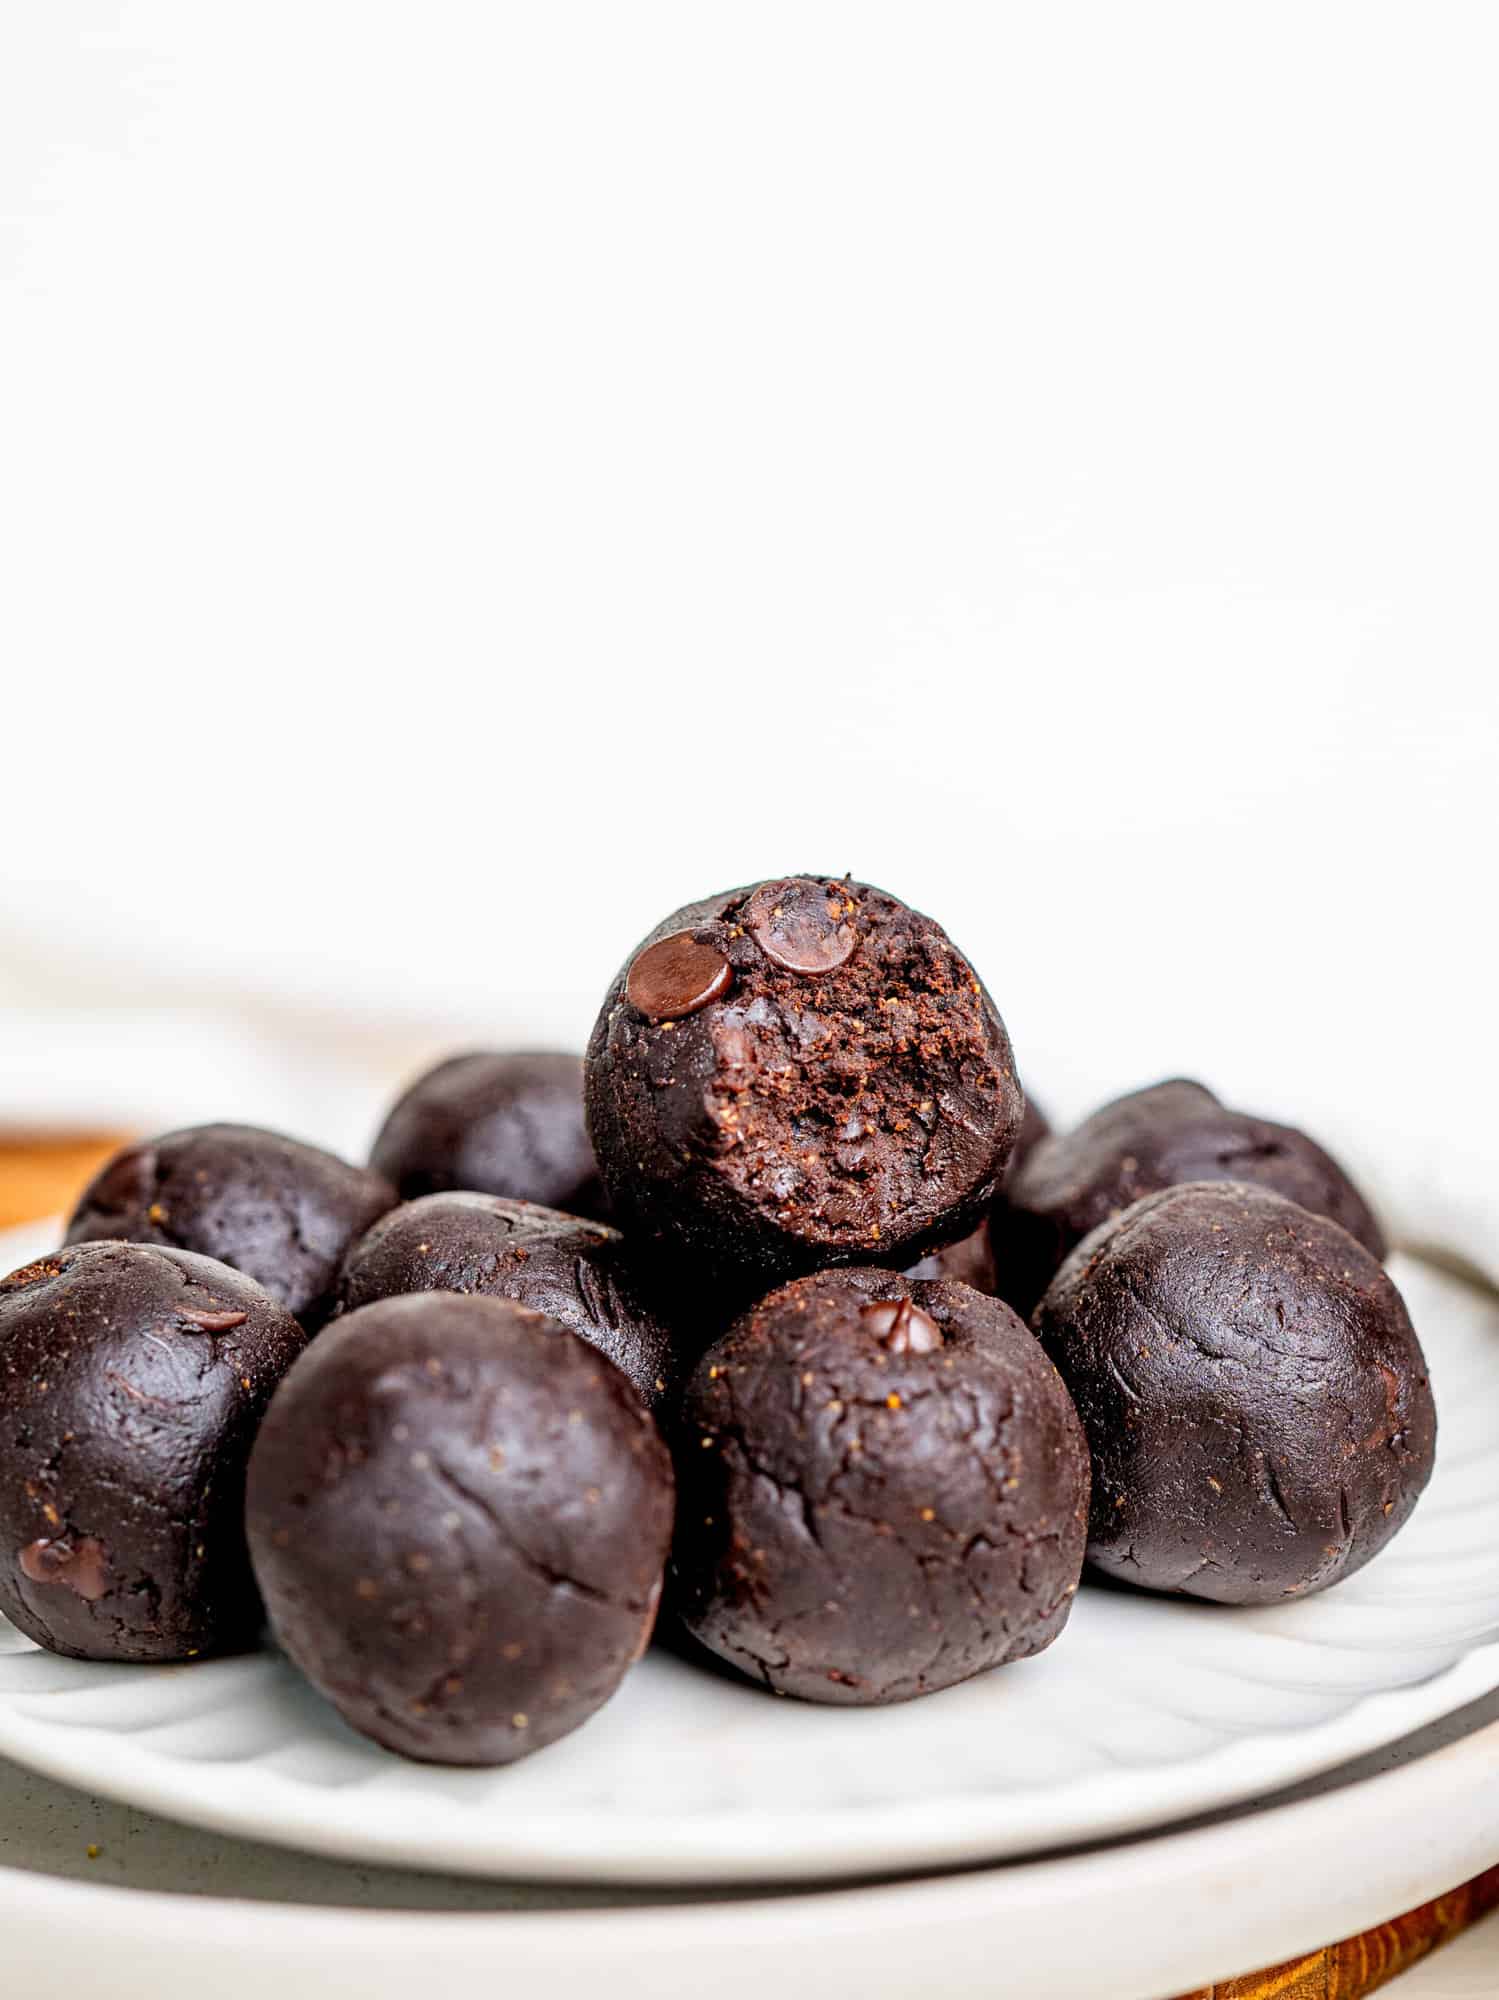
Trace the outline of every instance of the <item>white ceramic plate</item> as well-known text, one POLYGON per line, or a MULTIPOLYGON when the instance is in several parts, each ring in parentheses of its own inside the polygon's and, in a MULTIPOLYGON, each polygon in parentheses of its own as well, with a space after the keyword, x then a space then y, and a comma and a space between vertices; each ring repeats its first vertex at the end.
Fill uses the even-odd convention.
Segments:
MULTIPOLYGON (((56 1803, 72 1831, 42 1842, 42 1865, 61 1865, 66 1875, 0 1866, 0 1964, 6 1991, 33 2000, 182 2000, 208 1992, 222 2000, 457 2000, 487 1990, 524 2000, 703 2000, 763 2000, 766 1993, 899 2000, 933 1991, 948 2000, 1146 2000, 1188 1992, 1360 1932, 1465 1881, 1493 1861, 1499 1813, 1499 1719, 1433 1749, 1427 1739, 1457 1726, 1457 1718, 1387 1754, 1397 1767, 1264 1811, 1077 1855, 856 1889, 584 1909, 557 1899, 579 1892, 475 1883, 462 1887, 434 1877, 430 1903, 412 1906, 410 1880, 360 1868, 351 1881, 327 1879, 327 1864, 308 1863, 276 1901, 275 1860, 260 1849, 179 1839, 138 1813, 119 1829, 86 1798, 61 1793, 56 1803), (83 1860, 83 1842, 103 1838, 98 1864, 83 1860)), ((1493 2000, 1494 1980, 1461 1989, 1493 2000)), ((0 1816, 6 1808, 5 1767, 0 1764, 0 1816)))
POLYGON ((358 1739, 279 1657, 269 1654, 167 1669, 105 1666, 51 1658, 0 1621, 0 1752, 60 1779, 199 1824, 341 1856, 470 1873, 637 1882, 788 1880, 941 1867, 1079 1843, 1188 1817, 1296 1781, 1406 1734, 1499 1685, 1499 1306, 1491 1296, 1408 1258, 1392 1265, 1427 1345, 1442 1424, 1436 1474, 1411 1524, 1383 1555, 1342 1587, 1298 1605, 1240 1612, 1085 1587, 1065 1636, 1048 1654, 911 1705, 872 1711, 804 1707, 651 1653, 601 1715, 563 1743, 509 1770, 473 1773, 406 1763, 358 1739))

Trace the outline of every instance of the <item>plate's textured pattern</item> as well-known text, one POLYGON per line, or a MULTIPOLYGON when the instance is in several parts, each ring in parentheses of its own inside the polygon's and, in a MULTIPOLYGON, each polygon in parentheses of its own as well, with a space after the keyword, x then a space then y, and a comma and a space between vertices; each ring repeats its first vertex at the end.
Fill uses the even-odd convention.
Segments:
POLYGON ((1398 1737, 1499 1684, 1499 1304, 1455 1280, 1404 1258, 1393 1266, 1429 1349, 1441 1423, 1436 1476, 1410 1525, 1382 1556, 1332 1593, 1293 1606, 1237 1611, 1087 1587, 1064 1639, 1048 1654, 906 1707, 869 1711, 798 1706, 653 1652, 591 1725, 535 1759, 494 1774, 405 1764, 354 1737, 282 1661, 269 1655, 179 1668, 103 1667, 51 1658, 0 1623, 0 1752, 62 1779, 198 1823, 347 1856, 482 1873, 646 1881, 785 1879, 942 1865, 1070 1844, 1195 1814, 1300 1779, 1398 1737))

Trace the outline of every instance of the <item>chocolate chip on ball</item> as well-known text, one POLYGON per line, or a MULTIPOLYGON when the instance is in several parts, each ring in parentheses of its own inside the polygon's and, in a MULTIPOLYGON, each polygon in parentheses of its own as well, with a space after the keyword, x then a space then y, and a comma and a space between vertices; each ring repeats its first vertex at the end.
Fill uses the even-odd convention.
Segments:
POLYGON ((395 1202, 395 1191, 381 1175, 352 1166, 333 1154, 281 1135, 248 1126, 215 1124, 181 1130, 127 1148, 108 1162, 86 1189, 69 1223, 66 1240, 71 1244, 116 1238, 183 1249, 218 1259, 253 1278, 312 1331, 328 1316, 338 1269, 349 1243, 395 1202))
POLYGON ((664 921, 639 947, 613 983, 591 1039, 585 1076, 589 1127, 614 1210, 636 1234, 665 1238, 707 1268, 738 1269, 759 1283, 832 1264, 905 1263, 970 1233, 982 1222, 1019 1132, 1023 1105, 1006 1030, 972 968, 938 925, 877 888, 850 880, 805 876, 752 885, 686 907, 664 921))
POLYGON ((1204 1085, 1176 1078, 1107 1103, 1071 1132, 1051 1136, 1038 1143, 1012 1175, 993 1219, 1000 1292, 1027 1314, 1071 1248, 1099 1224, 1147 1194, 1188 1181, 1233 1180, 1262 1185, 1343 1226, 1376 1258, 1387 1253, 1383 1234, 1367 1203, 1336 1161, 1304 1132, 1225 1107, 1204 1085))
POLYGON ((524 1202, 464 1191, 423 1197, 386 1213, 350 1250, 340 1279, 338 1312, 350 1312, 384 1298, 409 1293, 443 1291, 508 1298, 561 1322, 610 1358, 652 1408, 663 1404, 678 1386, 685 1367, 708 1337, 684 1348, 659 1313, 618 1230, 524 1202))
POLYGON ((54 1652, 98 1660, 176 1661, 250 1646, 260 1630, 261 1610, 242 1531, 245 1468, 255 1429, 278 1380, 305 1344, 304 1330, 260 1285, 212 1259, 176 1250, 113 1242, 67 1247, 0 1280, 0 1611, 27 1635, 54 1652))
POLYGON ((370 1165, 393 1184, 404 1201, 437 1192, 468 1190, 528 1201, 576 1215, 599 1216, 604 1200, 583 1115, 583 1066, 580 1056, 554 1051, 478 1051, 450 1057, 417 1079, 391 1109, 373 1148, 370 1165))
POLYGON ((412 1758, 455 1764, 506 1764, 575 1730, 609 1698, 650 1637, 672 1525, 672 1466, 653 1422, 617 1369, 561 1325, 503 1299, 431 1293, 384 1300, 338 1321, 311 1345, 272 1403, 251 1458, 247 1513, 251 1552, 277 1640, 356 1730, 412 1758))
POLYGON ((1122 1581, 1232 1604, 1271 1603, 1328 1587, 1365 1564, 1406 1521, 1431 1473, 1437 1426, 1425 1362, 1401 1296, 1377 1260, 1342 1228, 1264 1188, 1241 1182, 1189 1183, 1146 1197, 1089 1235, 1069 1256, 1036 1310, 1036 1329, 1069 1386, 1088 1435, 1095 1469, 1088 1560, 1122 1581))
POLYGON ((758 1304, 701 1358, 688 1386, 677 1431, 679 1504, 672 1601, 696 1641, 777 1692, 820 1702, 882 1704, 928 1693, 1047 1647, 1065 1624, 1081 1571, 1090 1478, 1083 1432, 1059 1377, 1030 1332, 1004 1304, 951 1281, 912 1282, 888 1271, 863 1267, 794 1280, 758 1304))

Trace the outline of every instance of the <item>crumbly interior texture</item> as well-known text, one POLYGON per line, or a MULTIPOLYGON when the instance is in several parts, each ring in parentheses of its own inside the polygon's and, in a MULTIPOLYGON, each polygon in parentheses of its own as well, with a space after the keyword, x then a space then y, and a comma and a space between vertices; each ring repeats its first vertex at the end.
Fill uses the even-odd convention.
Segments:
POLYGON ((1272 1603, 1325 1588, 1361 1567, 1402 1527, 1430 1476, 1437 1423, 1423 1355, 1400 1295, 1379 1263, 1341 1227, 1249 1183, 1186 1184, 1145 1198, 1086 1238, 1068 1259, 1038 1307, 1035 1326, 1071 1390, 1091 1445, 1095 1470, 1088 1559, 1121 1581, 1228 1603, 1272 1603))
POLYGON ((747 1265, 767 1280, 828 1263, 899 1263, 971 1232, 983 1217, 1016 1138, 1024 1106, 1004 1025, 971 967, 936 924, 876 888, 829 878, 791 878, 786 891, 805 895, 809 882, 842 908, 855 945, 843 962, 811 974, 787 968, 762 947, 752 923, 767 885, 738 890, 675 913, 641 946, 683 930, 716 946, 733 970, 724 995, 680 1020, 652 1020, 630 1003, 623 970, 606 1000, 590 1046, 586 1088, 590 1128, 612 1202, 643 1229, 667 1233, 711 1265, 747 1265))
POLYGON ((370 1166, 392 1183, 403 1201, 442 1191, 469 1190, 533 1202, 577 1216, 597 1217, 605 1202, 583 1116, 583 1065, 579 1055, 556 1051, 474 1051, 449 1058, 419 1078, 394 1105, 373 1147, 370 1166))
POLYGON ((278 1393, 257 1440, 249 1474, 247 1516, 251 1550, 274 1630, 290 1657, 356 1729, 408 1757, 455 1764, 506 1764, 567 1734, 604 1703, 649 1639, 671 1530, 671 1463, 654 1424, 616 1369, 564 1327, 505 1300, 430 1294, 389 1299, 340 1321, 316 1340, 278 1393))
POLYGON ((1224 1106, 1204 1085, 1175 1078, 1108 1103, 1072 1131, 1037 1142, 1011 1176, 996 1216, 995 1238, 1001 1294, 1028 1314, 1069 1251, 1090 1231, 1146 1195, 1189 1181, 1233 1180, 1261 1185, 1341 1225, 1377 1259, 1387 1254, 1383 1232, 1365 1200, 1339 1164, 1306 1133, 1224 1106))
POLYGON ((619 1231, 519 1200, 462 1192, 424 1197, 388 1212, 351 1249, 341 1274, 336 1312, 339 1317, 384 1298, 411 1293, 442 1292, 507 1298, 562 1323, 611 1359, 652 1409, 664 1405, 679 1387, 685 1364, 706 1343, 706 1334, 692 1347, 689 1330, 677 1337, 649 1300, 619 1231))
POLYGON ((304 1345, 303 1329, 261 1286, 208 1257, 123 1242, 65 1248, 0 1281, 0 1613, 53 1652, 98 1660, 177 1661, 254 1645, 262 1616, 245 1549, 242 1510, 245 1468, 255 1429, 278 1380, 304 1345))
POLYGON ((350 1241, 395 1203, 395 1190, 381 1175, 355 1167, 325 1151, 259 1128, 222 1124, 185 1129, 126 1149, 100 1171, 83 1195, 66 1231, 69 1244, 118 1238, 176 1248, 215 1258, 255 1279, 312 1331, 328 1316, 338 1268, 350 1241))
POLYGON ((1078 1584, 1085 1538, 1089 1477, 1084 1437, 1061 1381, 1030 1333, 1003 1304, 950 1281, 911 1283, 888 1270, 856 1269, 795 1280, 762 1302, 697 1364, 677 1432, 679 1503, 672 1601, 695 1640, 774 1691, 820 1702, 867 1704, 906 1700, 1043 1649, 1063 1628, 1078 1584), (896 1351, 872 1331, 890 1317, 865 1313, 871 1303, 908 1299, 942 1331, 934 1352, 896 1351))

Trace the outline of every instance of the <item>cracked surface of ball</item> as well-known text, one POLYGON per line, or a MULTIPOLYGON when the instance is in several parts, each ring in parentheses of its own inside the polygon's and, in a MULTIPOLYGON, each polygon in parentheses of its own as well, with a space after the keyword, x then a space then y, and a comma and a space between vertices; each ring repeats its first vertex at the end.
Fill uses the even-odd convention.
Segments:
POLYGON ((578 1216, 599 1217, 604 1199, 583 1115, 583 1068, 581 1056, 557 1051, 473 1051, 448 1058, 417 1079, 394 1104, 371 1151, 371 1167, 394 1185, 403 1201, 433 1193, 468 1190, 532 1202, 578 1216))
POLYGON ((432 1195, 400 1206, 382 1217, 349 1251, 339 1283, 337 1314, 342 1315, 384 1298, 411 1293, 442 1291, 507 1298, 561 1322, 609 1357, 651 1407, 658 1407, 679 1387, 685 1364, 681 1346, 646 1294, 624 1238, 614 1229, 525 1202, 467 1192, 432 1195))
POLYGON ((1071 1390, 1090 1442, 1094 1469, 1088 1560, 1124 1582, 1233 1604, 1277 1602, 1325 1588, 1362 1567, 1405 1523, 1429 1477, 1435 1450, 1435 1412, 1423 1354, 1399 1293, 1378 1261, 1338 1225, 1252 1184, 1185 1184, 1147 1197, 1087 1237, 1069 1257, 1036 1310, 1036 1329, 1071 1390))
POLYGON ((905 1263, 970 1233, 982 1222, 1021 1128, 1023 1101, 1004 1024, 971 966, 936 923, 878 889, 846 879, 804 875, 734 890, 678 910, 645 939, 613 983, 590 1040, 585 1091, 589 1127, 612 1205, 625 1228, 670 1238, 706 1267, 740 1267, 762 1283, 832 1264, 905 1263))
POLYGON ((1306 1133, 1225 1106, 1201 1083, 1176 1078, 1126 1095, 1101 1107, 1072 1131, 1046 1136, 1033 1146, 1011 1176, 993 1219, 1000 1292, 1027 1315, 1068 1253, 1092 1229, 1146 1195, 1188 1181, 1232 1180, 1261 1185, 1342 1226, 1378 1259, 1387 1254, 1384 1236, 1366 1201, 1336 1161, 1306 1133))
POLYGON ((24 1633, 55 1652, 96 1660, 175 1661, 252 1646, 261 1628, 261 1611, 245 1545, 243 1522, 245 1467, 257 1424, 280 1377, 304 1346, 305 1332, 287 1311, 252 1280, 211 1259, 177 1250, 118 1242, 67 1247, 0 1280, 0 1610, 24 1633))
POLYGON ((867 1704, 912 1699, 1045 1648, 1066 1624, 1081 1569, 1088 1502, 1088 1461, 1081 1427, 1060 1379, 1034 1338, 1006 1305, 952 1281, 911 1282, 896 1273, 866 1267, 793 1280, 752 1309, 700 1361, 688 1386, 677 1434, 679 1494, 672 1600, 693 1638, 774 1691, 820 1702, 867 1704))
POLYGON ((215 1258, 253 1278, 313 1332, 328 1315, 339 1265, 350 1242, 395 1203, 395 1191, 382 1176, 352 1165, 326 1151, 260 1128, 218 1123, 184 1129, 127 1148, 104 1166, 82 1195, 66 1231, 69 1244, 118 1238, 180 1249, 215 1258))
POLYGON ((510 1763, 577 1728, 607 1700, 650 1637, 672 1525, 671 1462, 653 1422, 617 1369, 562 1325, 502 1299, 423 1294, 384 1300, 335 1323, 310 1346, 273 1401, 251 1456, 247 1510, 250 1549, 275 1633, 286 1652, 354 1728, 393 1750, 424 1761, 485 1765, 510 1763))

